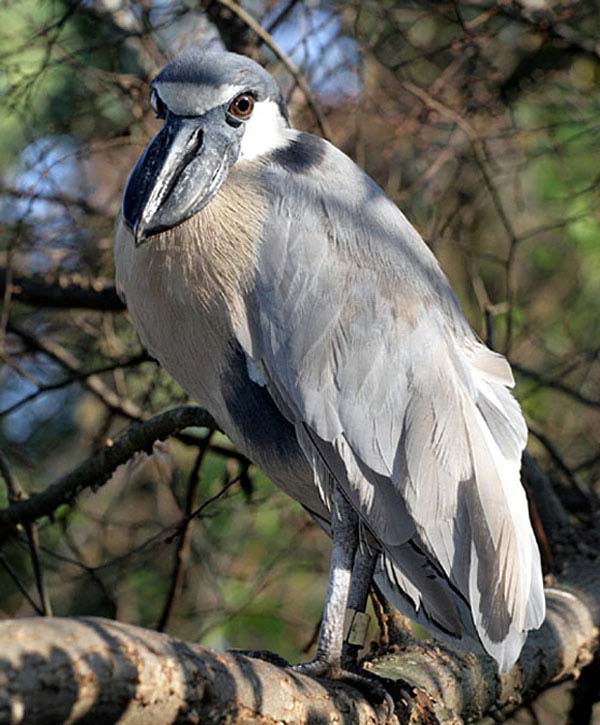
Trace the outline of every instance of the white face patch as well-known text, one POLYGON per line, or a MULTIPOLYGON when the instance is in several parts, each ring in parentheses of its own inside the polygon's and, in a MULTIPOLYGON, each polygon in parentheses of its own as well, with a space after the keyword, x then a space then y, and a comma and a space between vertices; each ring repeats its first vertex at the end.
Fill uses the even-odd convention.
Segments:
POLYGON ((239 160, 250 160, 264 155, 273 150, 289 143, 289 129, 276 102, 269 100, 256 102, 251 118, 245 122, 245 128, 240 148, 239 160))

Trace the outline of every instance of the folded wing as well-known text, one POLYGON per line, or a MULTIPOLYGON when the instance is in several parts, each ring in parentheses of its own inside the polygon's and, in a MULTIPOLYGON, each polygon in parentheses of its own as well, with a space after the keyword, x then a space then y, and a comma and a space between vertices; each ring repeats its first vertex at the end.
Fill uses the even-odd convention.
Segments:
POLYGON ((520 458, 528 434, 518 405, 508 390, 514 382, 507 362, 477 341, 432 254, 412 227, 378 187, 339 151, 326 145, 319 166, 309 174, 289 173, 275 163, 265 168, 265 181, 275 199, 270 220, 264 229, 254 288, 249 294, 247 319, 238 334, 251 366, 259 372, 282 412, 295 424, 300 443, 313 463, 322 498, 328 501, 331 476, 342 486, 383 551, 377 575, 392 601, 452 640, 478 641, 507 670, 519 655, 527 630, 540 626, 545 610, 538 549, 530 526, 526 498, 520 482, 520 458))

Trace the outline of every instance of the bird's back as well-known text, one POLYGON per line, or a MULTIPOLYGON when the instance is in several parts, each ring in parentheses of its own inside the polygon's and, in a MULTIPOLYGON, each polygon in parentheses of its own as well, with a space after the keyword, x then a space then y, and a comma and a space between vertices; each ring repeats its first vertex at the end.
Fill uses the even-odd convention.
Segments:
POLYGON ((519 406, 507 389, 514 384, 508 363, 477 340, 435 258, 415 230, 380 188, 338 149, 307 134, 291 132, 291 143, 274 152, 262 172, 262 184, 269 189, 271 209, 262 231, 255 282, 248 300, 247 328, 239 332, 250 362, 262 372, 264 384, 297 428, 299 439, 316 472, 323 500, 329 499, 332 471, 383 550, 382 575, 391 582, 394 569, 402 603, 408 588, 422 593, 409 605, 423 615, 441 609, 423 583, 423 567, 455 603, 453 619, 462 623, 455 632, 438 618, 437 629, 459 639, 471 631, 506 669, 516 659, 528 630, 539 626, 544 615, 544 599, 538 551, 529 520, 527 504, 519 473, 527 432, 519 406))

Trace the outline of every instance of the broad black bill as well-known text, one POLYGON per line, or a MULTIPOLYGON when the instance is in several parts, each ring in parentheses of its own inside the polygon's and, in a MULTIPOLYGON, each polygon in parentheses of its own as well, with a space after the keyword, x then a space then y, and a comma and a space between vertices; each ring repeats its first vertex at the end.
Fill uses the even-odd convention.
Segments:
POLYGON ((133 230, 136 246, 159 233, 182 223, 206 206, 222 184, 237 153, 238 140, 234 129, 224 124, 222 109, 214 109, 201 117, 181 117, 169 114, 163 127, 150 143, 138 161, 129 178, 123 200, 123 213, 125 221, 133 230))

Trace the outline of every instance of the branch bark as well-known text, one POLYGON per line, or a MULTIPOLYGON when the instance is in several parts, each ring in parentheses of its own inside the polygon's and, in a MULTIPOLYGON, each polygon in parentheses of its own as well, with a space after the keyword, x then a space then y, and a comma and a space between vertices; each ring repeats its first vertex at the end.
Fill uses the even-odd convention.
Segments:
POLYGON ((45 307, 71 309, 84 309, 108 312, 119 312, 125 310, 125 304, 119 297, 113 284, 98 280, 84 280, 78 277, 63 275, 52 277, 39 274, 27 275, 13 275, 9 277, 6 269, 0 269, 0 298, 4 295, 8 279, 11 289, 11 298, 24 304, 39 307, 45 307))
MULTIPOLYGON (((88 721, 131 723, 245 723, 249 722, 276 723, 337 722, 362 724, 382 722, 375 708, 360 693, 346 685, 310 679, 270 663, 233 652, 221 652, 171 638, 166 635, 117 622, 92 617, 86 618, 33 618, 0 622, 0 640, 4 643, 0 659, 0 723, 38 723, 88 721)), ((409 709, 399 702, 392 723, 458 723, 513 709, 552 683, 577 674, 579 668, 588 661, 597 645, 597 628, 600 623, 600 571, 597 561, 578 562, 568 584, 547 589, 548 615, 542 629, 530 636, 519 662, 509 674, 499 677, 490 659, 457 655, 430 642, 415 642, 397 653, 384 655, 366 664, 371 671, 387 678, 404 680, 409 709)))
POLYGON ((107 482, 116 468, 125 463, 136 453, 143 451, 150 451, 156 440, 163 440, 173 434, 189 426, 215 428, 216 424, 211 416, 201 408, 188 406, 168 411, 143 422, 135 423, 122 435, 102 448, 98 453, 82 463, 70 473, 60 478, 42 491, 31 496, 25 500, 18 501, 0 511, 0 542, 13 531, 15 526, 36 521, 42 517, 52 515, 59 506, 70 502, 84 489, 92 487, 96 488, 107 482))
POLYGON ((550 685, 571 677, 577 677, 581 669, 591 661, 598 646, 598 628, 600 624, 600 559, 573 559, 561 585, 546 587, 547 616, 541 628, 530 634, 517 664, 509 673, 499 676, 491 659, 472 655, 458 656, 443 646, 434 646, 429 643, 415 642, 397 654, 389 654, 373 660, 368 666, 371 671, 383 677, 403 678, 415 688, 415 698, 429 713, 435 723, 454 723, 478 721, 486 716, 498 717, 514 711, 523 703, 531 700, 550 685))
POLYGON ((180 641, 159 633, 99 618, 31 618, 0 623, 0 641, 4 642, 0 662, 0 722, 37 724, 80 721, 118 722, 122 725, 185 723, 280 723, 331 722, 330 715, 337 712, 340 721, 364 725, 377 722, 375 710, 361 695, 348 687, 318 682, 307 677, 290 673, 272 664, 234 653, 220 652, 180 641))

